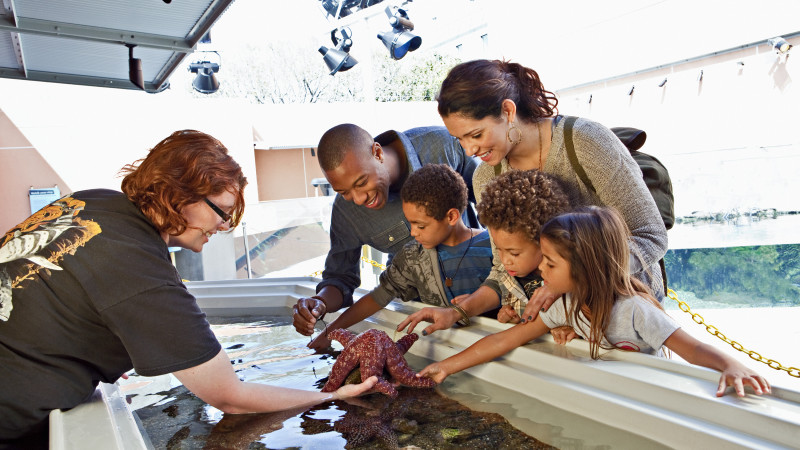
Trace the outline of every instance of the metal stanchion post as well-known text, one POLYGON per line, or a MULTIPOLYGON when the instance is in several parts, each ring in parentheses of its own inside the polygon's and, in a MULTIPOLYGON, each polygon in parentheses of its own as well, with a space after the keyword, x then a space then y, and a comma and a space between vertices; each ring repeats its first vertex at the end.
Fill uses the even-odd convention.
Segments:
POLYGON ((246 258, 246 264, 248 279, 252 279, 251 263, 247 238, 246 226, 246 222, 242 222, 243 241, 244 245, 244 250, 246 258))

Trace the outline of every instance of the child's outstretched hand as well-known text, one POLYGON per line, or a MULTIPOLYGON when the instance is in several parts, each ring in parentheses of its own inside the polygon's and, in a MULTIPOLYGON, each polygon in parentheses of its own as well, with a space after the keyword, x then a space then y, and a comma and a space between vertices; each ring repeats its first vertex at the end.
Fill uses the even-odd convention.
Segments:
POLYGON ((331 341, 328 337, 328 328, 322 332, 307 345, 307 347, 313 349, 317 350, 321 350, 326 349, 331 346, 331 341))
POLYGON ((756 394, 771 393, 771 387, 765 378, 737 361, 722 372, 716 394, 718 398, 724 395, 727 386, 733 386, 736 393, 739 397, 745 396, 744 386, 747 385, 751 386, 756 394))
POLYGON ((500 323, 519 323, 521 319, 515 310, 511 305, 503 305, 498 312, 497 319, 500 323))
POLYGON ((420 378, 425 377, 429 378, 439 384, 449 375, 444 369, 441 364, 442 363, 437 362, 431 364, 427 366, 418 373, 416 377, 420 378))
POLYGON ((550 331, 556 343, 560 345, 566 345, 568 342, 577 337, 575 330, 569 326, 561 326, 551 329, 550 331))

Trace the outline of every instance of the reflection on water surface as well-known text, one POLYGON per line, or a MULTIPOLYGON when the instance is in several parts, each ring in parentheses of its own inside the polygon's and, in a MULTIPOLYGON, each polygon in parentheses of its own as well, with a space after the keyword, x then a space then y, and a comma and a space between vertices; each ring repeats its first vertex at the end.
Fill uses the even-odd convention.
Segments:
MULTIPOLYGON (((644 444, 651 448, 657 444, 576 416, 532 399, 525 400, 519 406, 519 395, 464 374, 456 374, 436 389, 399 388, 399 397, 394 400, 381 394, 373 394, 346 402, 338 401, 298 410, 266 414, 226 415, 198 399, 172 377, 145 378, 133 374, 122 387, 155 448, 177 449, 324 448, 515 448, 634 448, 644 444)), ((320 390, 339 351, 317 354, 307 348, 308 339, 296 333, 285 317, 274 317, 257 321, 245 318, 211 318, 212 327, 229 356, 238 376, 243 380, 301 389, 320 390)), ((413 355, 407 355, 410 366, 419 369, 428 362, 413 355)))

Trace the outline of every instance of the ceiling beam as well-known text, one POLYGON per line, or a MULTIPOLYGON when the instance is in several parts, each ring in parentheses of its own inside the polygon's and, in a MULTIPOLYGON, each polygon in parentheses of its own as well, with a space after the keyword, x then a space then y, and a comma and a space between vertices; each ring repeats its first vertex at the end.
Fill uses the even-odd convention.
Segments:
POLYGON ((173 37, 141 33, 133 31, 119 30, 66 23, 62 22, 17 17, 15 22, 13 18, 3 15, 0 19, 0 31, 8 31, 14 33, 43 35, 99 42, 128 43, 143 47, 189 53, 193 52, 195 46, 182 37, 173 37))
MULTIPOLYGON (((96 77, 80 75, 28 70, 24 74, 17 70, 9 68, 0 68, 0 78, 7 78, 34 81, 68 84, 99 87, 140 90, 127 79, 120 79, 96 77)), ((152 82, 145 82, 145 91, 152 92, 156 92, 163 82, 158 85, 152 82)))

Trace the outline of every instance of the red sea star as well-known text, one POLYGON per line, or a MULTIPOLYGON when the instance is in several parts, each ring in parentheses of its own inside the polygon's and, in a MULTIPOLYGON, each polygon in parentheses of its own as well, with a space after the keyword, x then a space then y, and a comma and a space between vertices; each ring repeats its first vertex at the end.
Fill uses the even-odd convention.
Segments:
POLYGON ((341 343, 344 348, 331 369, 328 381, 322 389, 323 392, 332 392, 339 388, 347 376, 356 366, 360 366, 362 381, 373 375, 379 377, 374 389, 393 398, 397 397, 398 393, 393 384, 383 378, 383 371, 385 367, 393 380, 407 386, 416 387, 435 387, 435 382, 428 378, 417 378, 414 370, 409 367, 403 356, 418 338, 417 334, 407 334, 395 343, 386 333, 380 330, 371 329, 357 335, 347 329, 338 329, 330 332, 329 337, 341 343))

